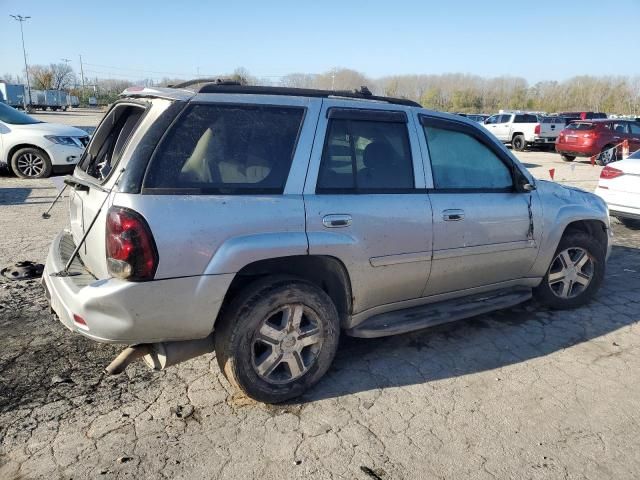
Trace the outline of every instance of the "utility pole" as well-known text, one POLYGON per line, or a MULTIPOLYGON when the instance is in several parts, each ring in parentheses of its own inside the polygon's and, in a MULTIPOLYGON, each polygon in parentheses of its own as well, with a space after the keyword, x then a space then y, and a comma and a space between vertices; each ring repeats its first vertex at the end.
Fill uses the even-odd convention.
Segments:
POLYGON ((20 26, 22 43, 26 77, 28 90, 28 102, 25 103, 25 109, 31 105, 31 94, 29 76, 24 38, 23 29, 23 24, 26 20, 31 18, 30 16, 14 15, 9 15, 17 21, 20 22, 20 26))
POLYGON ((85 84, 83 70, 82 56, 80 55, 79 54, 80 64, 81 76, 82 90, 81 97, 82 101, 84 101, 85 89, 85 84))

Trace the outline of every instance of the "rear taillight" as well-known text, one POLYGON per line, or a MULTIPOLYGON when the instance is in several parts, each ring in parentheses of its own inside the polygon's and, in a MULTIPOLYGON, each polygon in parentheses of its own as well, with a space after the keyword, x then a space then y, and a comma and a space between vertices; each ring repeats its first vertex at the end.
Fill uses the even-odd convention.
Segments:
POLYGON ((535 128, 534 129, 534 134, 539 135, 541 130, 541 126, 540 124, 536 124, 535 128))
POLYGON ((106 246, 107 266, 110 274, 119 278, 135 281, 143 281, 153 279, 158 263, 158 255, 154 240, 147 223, 141 215, 129 209, 120 207, 111 207, 107 215, 106 230, 106 246))
POLYGON ((624 175, 624 171, 614 168, 610 166, 605 166, 601 172, 600 177, 602 179, 612 179, 624 175))

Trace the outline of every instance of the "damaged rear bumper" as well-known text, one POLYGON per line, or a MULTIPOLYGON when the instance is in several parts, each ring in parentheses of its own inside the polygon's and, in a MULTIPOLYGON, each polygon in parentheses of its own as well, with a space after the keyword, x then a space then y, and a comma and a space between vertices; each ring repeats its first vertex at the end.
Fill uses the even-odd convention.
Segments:
POLYGON ((134 344, 203 338, 210 334, 227 289, 233 278, 234 274, 202 275, 144 282, 130 282, 115 278, 97 279, 90 274, 79 259, 74 260, 69 270, 71 276, 55 276, 56 272, 62 271, 75 247, 70 232, 63 231, 56 237, 51 246, 43 274, 42 281, 52 309, 68 329, 100 342, 134 344))

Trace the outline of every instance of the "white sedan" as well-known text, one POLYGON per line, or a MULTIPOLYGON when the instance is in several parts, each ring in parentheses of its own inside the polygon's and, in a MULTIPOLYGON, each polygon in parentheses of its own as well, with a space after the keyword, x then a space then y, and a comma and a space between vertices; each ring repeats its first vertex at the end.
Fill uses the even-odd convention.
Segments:
POLYGON ((0 102, 0 166, 7 165, 18 176, 22 178, 42 178, 47 177, 55 170, 70 170, 78 162, 83 151, 89 140, 88 134, 83 130, 69 126, 39 121, 26 114, 0 102))
POLYGON ((610 215, 619 218, 626 226, 640 227, 640 149, 626 159, 608 164, 603 168, 595 193, 606 201, 610 211, 610 215))

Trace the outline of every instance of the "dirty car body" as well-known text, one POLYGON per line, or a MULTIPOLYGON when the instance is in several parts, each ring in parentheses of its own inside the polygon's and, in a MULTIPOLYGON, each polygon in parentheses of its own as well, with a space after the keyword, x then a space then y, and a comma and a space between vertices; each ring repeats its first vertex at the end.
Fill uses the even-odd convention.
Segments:
POLYGON ((211 336, 225 353, 224 373, 252 397, 266 401, 279 401, 299 394, 327 370, 324 366, 339 332, 362 337, 376 337, 406 332, 527 301, 549 278, 546 296, 570 307, 598 287, 570 265, 561 279, 554 265, 564 265, 558 249, 569 233, 593 239, 593 247, 568 250, 577 265, 579 250, 588 253, 591 279, 599 276, 609 249, 609 219, 606 204, 593 194, 534 179, 501 142, 467 119, 423 109, 411 102, 338 92, 210 85, 197 91, 176 88, 127 90, 102 121, 70 182, 70 228, 60 233, 51 247, 42 279, 54 310, 66 328, 101 342, 154 345, 162 352, 211 336), (251 317, 261 299, 289 282, 300 296, 266 312, 248 339, 245 372, 241 357, 234 357, 237 323, 229 311, 251 317), (65 275, 65 265, 84 236, 85 240, 65 275), (255 292, 260 293, 249 306, 241 303, 255 292), (305 292, 319 300, 305 303, 305 292), (253 392, 246 382, 261 386, 253 392))

